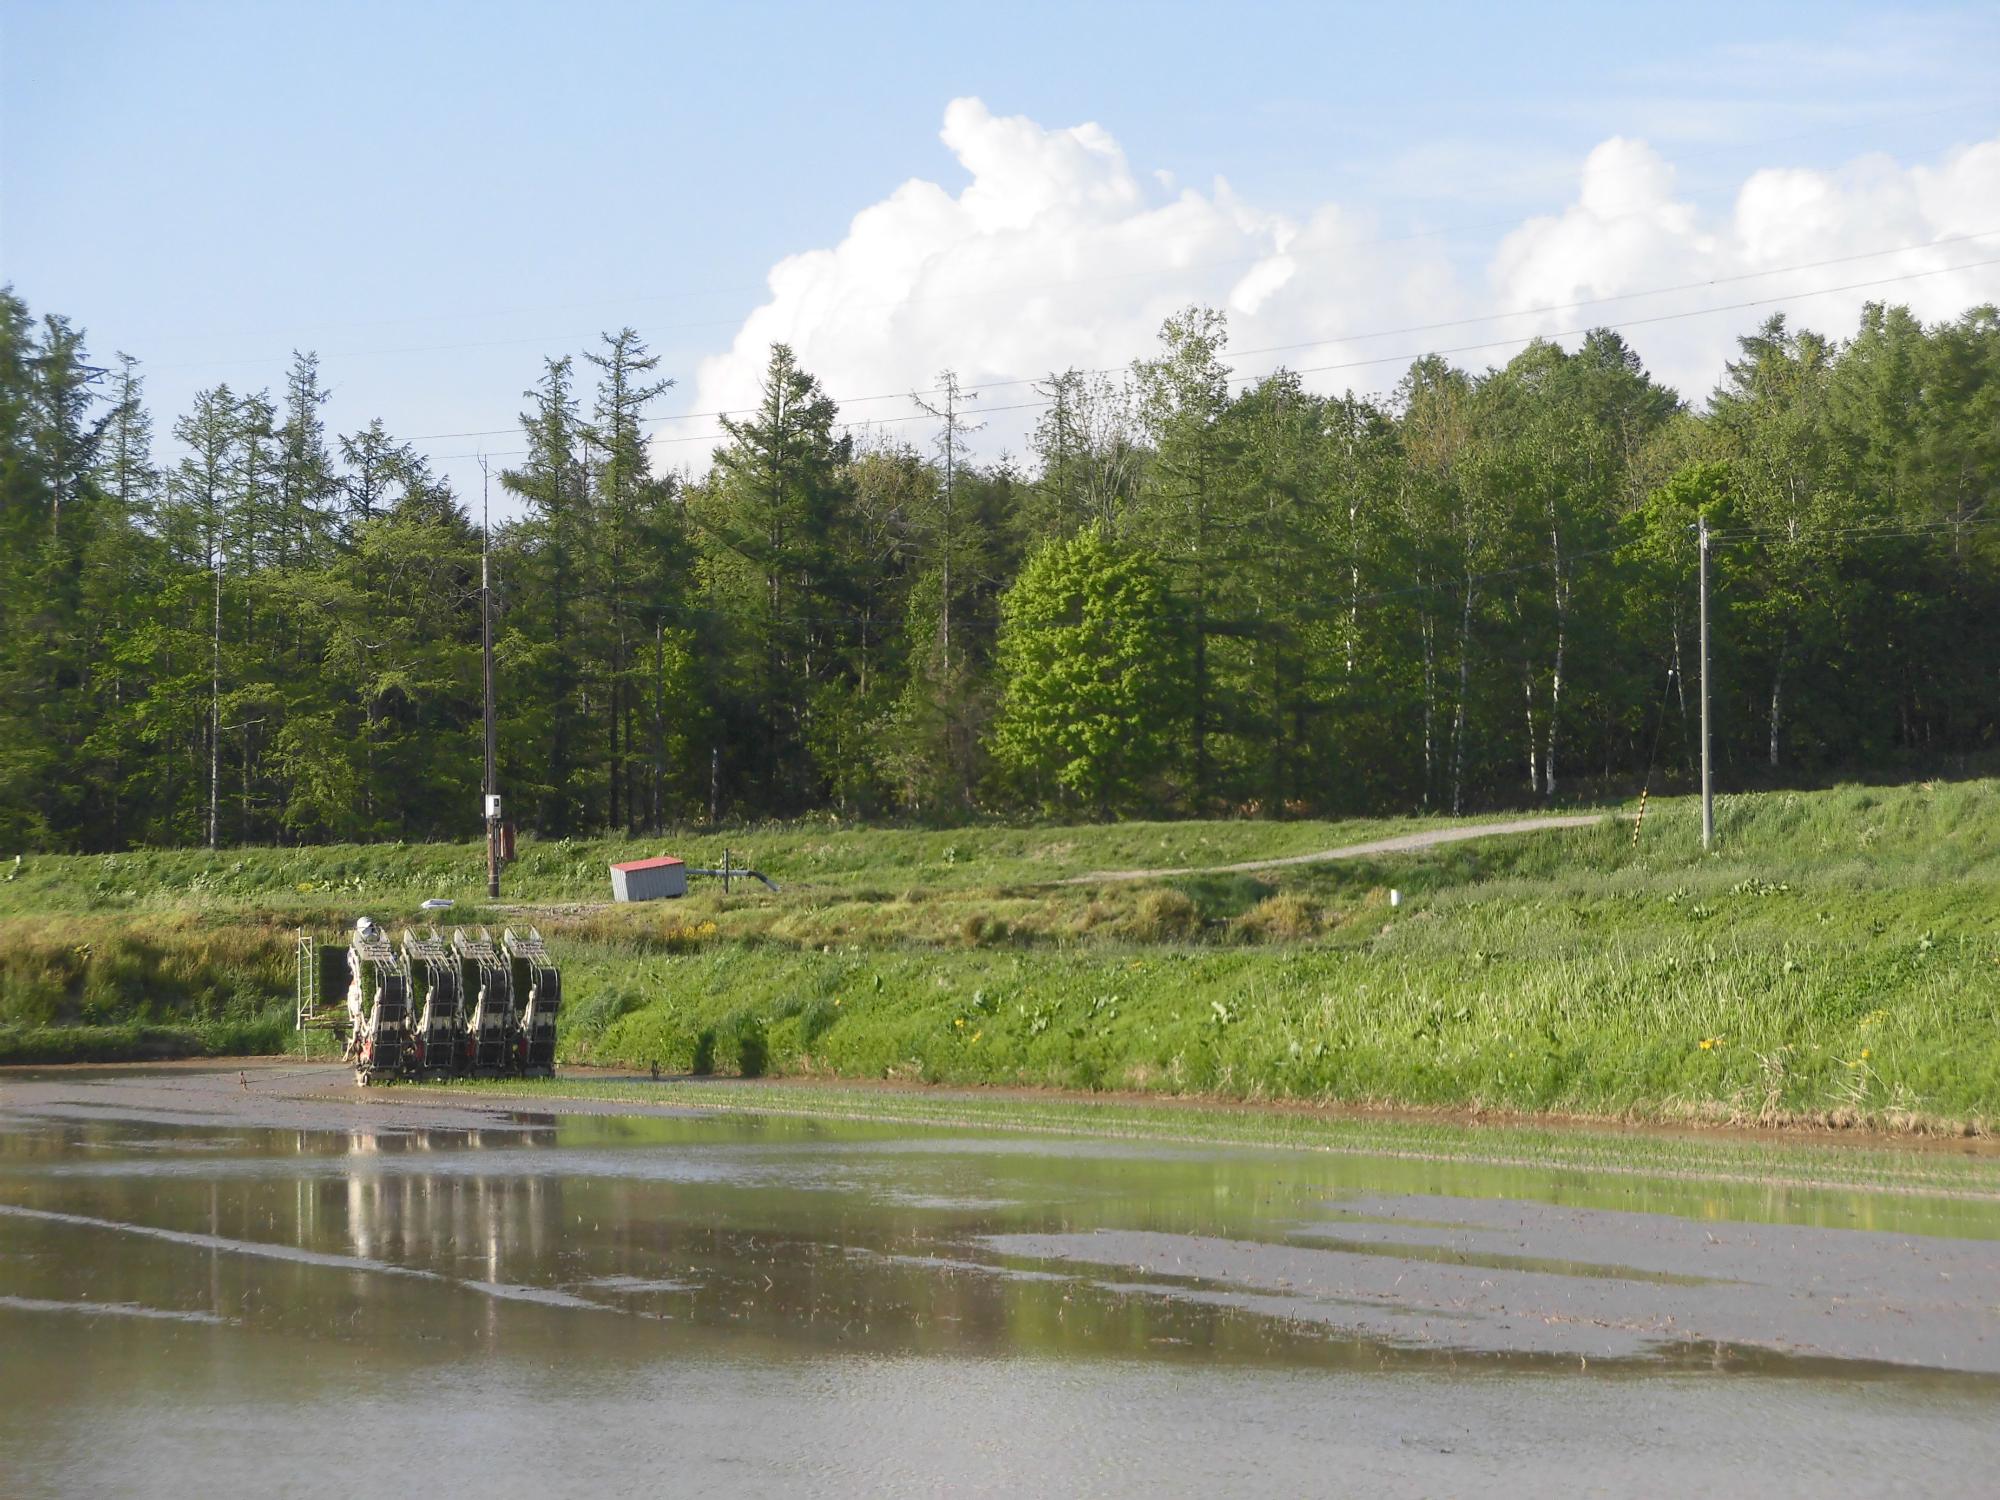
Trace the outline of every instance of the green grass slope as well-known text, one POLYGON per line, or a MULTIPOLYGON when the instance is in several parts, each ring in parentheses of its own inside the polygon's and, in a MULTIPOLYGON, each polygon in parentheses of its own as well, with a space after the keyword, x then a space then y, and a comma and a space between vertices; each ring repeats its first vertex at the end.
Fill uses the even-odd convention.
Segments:
POLYGON ((300 924, 330 932, 364 909, 393 924, 435 893, 461 901, 454 920, 538 921, 565 964, 570 1000, 562 1044, 569 1059, 668 1070, 870 1077, 1712 1121, 1982 1129, 2000 1110, 2000 783, 1975 781, 1722 799, 1716 852, 1701 853, 1692 800, 1655 800, 1635 847, 1629 820, 1284 870, 1123 883, 1056 884, 1090 870, 1227 863, 1338 847, 1432 824, 1195 823, 913 832, 813 824, 697 838, 528 845, 507 878, 509 910, 486 910, 476 846, 334 848, 33 860, 0 888, 0 1059, 75 1023, 226 1028, 266 1020, 289 990, 289 932, 300 924), (662 849, 718 863, 724 843, 786 886, 617 909, 602 906, 608 859, 662 849))

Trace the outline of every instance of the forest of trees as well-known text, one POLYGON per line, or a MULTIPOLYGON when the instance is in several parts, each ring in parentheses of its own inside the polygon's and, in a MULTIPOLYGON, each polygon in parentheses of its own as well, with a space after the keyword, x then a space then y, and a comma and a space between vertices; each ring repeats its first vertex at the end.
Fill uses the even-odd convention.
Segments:
MULTIPOLYGON (((942 821, 1009 814, 1339 814, 1528 805, 1687 775, 1696 743, 1695 519, 1714 529, 1714 711, 1723 783, 1936 764, 1993 744, 2000 654, 2000 316, 1989 306, 1935 327, 1877 305, 1844 342, 1770 319, 1698 403, 1660 386, 1616 332, 1592 333, 1574 353, 1541 341, 1484 374, 1419 360, 1386 403, 1313 394, 1288 372, 1244 383, 1230 373, 1223 316, 1189 308, 1125 375, 1051 374, 1028 455, 981 464, 968 457, 970 395, 948 371, 920 396, 936 439, 923 448, 856 439, 813 374, 773 347, 759 405, 736 418, 699 478, 656 472, 645 436, 664 373, 631 329, 544 365, 524 400, 525 457, 494 479, 517 517, 492 534, 501 785, 521 826, 551 836, 811 812, 942 821)), ((479 535, 466 501, 380 423, 331 434, 316 359, 299 354, 279 391, 204 390, 159 443, 135 360, 93 366, 80 329, 0 291, 0 850, 474 836, 481 771, 479 535)))

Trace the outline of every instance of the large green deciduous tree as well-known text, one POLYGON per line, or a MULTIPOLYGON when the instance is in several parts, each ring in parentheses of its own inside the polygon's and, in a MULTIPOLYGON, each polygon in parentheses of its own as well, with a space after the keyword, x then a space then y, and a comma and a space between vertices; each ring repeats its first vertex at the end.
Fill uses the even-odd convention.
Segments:
POLYGON ((1094 524, 1068 539, 1049 542, 1031 557, 1005 597, 997 655, 1002 698, 992 737, 996 759, 1046 805, 1079 804, 1103 816, 1145 800, 1149 779, 1169 763, 1175 731, 1184 723, 1185 676, 1162 572, 1154 561, 1115 544, 1094 524))

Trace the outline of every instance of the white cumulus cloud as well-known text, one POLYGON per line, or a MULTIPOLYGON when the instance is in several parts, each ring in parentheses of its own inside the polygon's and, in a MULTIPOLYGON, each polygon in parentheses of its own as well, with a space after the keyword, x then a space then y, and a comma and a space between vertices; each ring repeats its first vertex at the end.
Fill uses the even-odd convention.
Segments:
MULTIPOLYGON (((912 410, 902 392, 929 387, 938 371, 954 368, 968 389, 1068 368, 1115 368, 1152 351, 1161 321, 1192 301, 1227 308, 1240 348, 1340 334, 1355 315, 1392 325, 1433 316, 1452 279, 1438 249, 1419 243, 1381 244, 1370 216, 1329 204, 1302 221, 1246 203, 1220 179, 1207 190, 1176 186, 1167 174, 1135 171, 1116 141, 1096 124, 1049 130, 1026 118, 996 116, 977 99, 959 99, 947 107, 942 137, 971 179, 956 195, 933 182, 913 180, 856 214, 840 244, 787 257, 769 272, 770 297, 747 317, 728 350, 700 363, 695 384, 695 409, 740 411, 751 403, 772 342, 787 341, 836 397, 891 395, 896 399, 851 404, 846 414, 856 422, 904 417, 912 410)), ((981 442, 990 452, 1018 440, 1032 420, 997 415, 981 442)), ((991 408, 1033 400, 1026 385, 993 388, 981 399, 991 408)))
POLYGON ((1744 180, 1729 210, 1709 222, 1674 194, 1672 167, 1644 143, 1614 138, 1595 148, 1585 162, 1576 200, 1560 214, 1531 220, 1503 238, 1494 255, 1489 278, 1493 306, 1553 309, 1532 319, 1512 319, 1510 331, 1556 331, 1591 322, 1631 324, 1625 333, 1658 375, 1697 401, 1714 386, 1738 336, 1775 311, 1834 336, 1850 334, 1867 301, 1905 303, 1926 320, 1945 319, 2000 295, 2000 232, 2000 140, 1956 149, 1933 165, 1901 166, 1883 155, 1864 156, 1837 170, 1765 169, 1744 180), (1702 307, 1719 310, 1700 316, 1679 316, 1702 307))
POLYGON ((1643 141, 1613 137, 1588 154, 1569 204, 1499 237, 1480 276, 1460 273, 1438 237, 1388 234, 1365 206, 1329 203, 1295 215, 1248 203, 1220 178, 1205 190, 1179 185, 1168 169, 1135 170, 1112 135, 1096 123, 1053 129, 964 97, 947 106, 941 136, 969 179, 958 191, 915 178, 856 214, 838 244, 789 256, 770 270, 768 298, 748 315, 728 348, 699 364, 694 409, 741 411, 753 403, 771 343, 788 342, 857 423, 878 422, 917 441, 929 434, 907 397, 950 367, 992 416, 981 449, 1021 448, 1033 411, 1001 411, 1035 399, 1023 381, 1065 368, 1116 369, 1153 351, 1160 322, 1191 302, 1227 309, 1233 347, 1247 376, 1284 364, 1307 372, 1316 389, 1380 391, 1395 383, 1405 357, 1435 347, 1474 367, 1506 360, 1510 337, 1629 322, 1628 336, 1658 374, 1697 400, 1714 384, 1737 336, 1782 304, 1808 324, 1843 335, 1866 299, 1905 301, 1931 319, 2000 297, 2000 266, 1966 267, 2000 256, 2000 238, 1965 238, 2000 228, 2000 139, 1959 149, 1930 164, 1904 165, 1872 155, 1834 171, 1771 168, 1744 180, 1731 206, 1705 214, 1676 193, 1673 165, 1643 141), (1961 270, 1784 303, 1658 322, 1659 316, 1943 268, 1961 270), (1929 249, 1875 257, 1900 245, 1929 249))

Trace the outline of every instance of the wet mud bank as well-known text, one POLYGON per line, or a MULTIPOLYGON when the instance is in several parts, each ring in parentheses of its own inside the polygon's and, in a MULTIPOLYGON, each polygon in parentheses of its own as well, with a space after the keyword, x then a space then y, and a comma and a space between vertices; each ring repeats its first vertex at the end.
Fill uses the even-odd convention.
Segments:
POLYGON ((1327 1219, 1296 1224, 1285 1243, 1108 1230, 1086 1234, 996 1236, 986 1242, 994 1252, 1039 1263, 1084 1267, 1151 1295, 1203 1300, 1414 1347, 1613 1361, 1707 1349, 1752 1349, 1809 1359, 1854 1361, 2000 1375, 2000 1256, 1993 1243, 1790 1225, 1701 1224, 1665 1215, 1572 1210, 1531 1202, 1407 1196, 1343 1202, 1327 1219))

